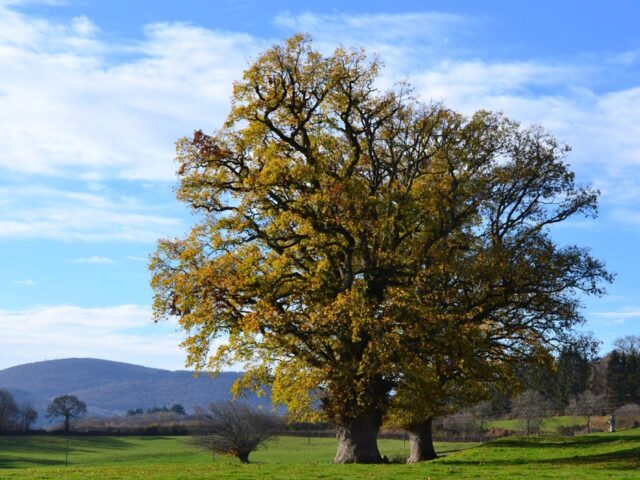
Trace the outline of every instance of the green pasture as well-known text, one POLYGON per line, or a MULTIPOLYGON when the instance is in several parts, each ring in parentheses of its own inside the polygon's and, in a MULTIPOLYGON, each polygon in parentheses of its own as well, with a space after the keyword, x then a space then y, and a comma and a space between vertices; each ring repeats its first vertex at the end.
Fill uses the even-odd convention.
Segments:
MULTIPOLYGON (((556 416, 543 419, 541 426, 541 431, 547 433, 555 433, 558 427, 565 427, 574 426, 585 427, 586 423, 584 417, 564 416, 556 416)), ((492 420, 486 424, 486 428, 498 428, 517 431, 522 431, 524 427, 523 421, 518 419, 506 419, 502 420, 492 420)), ((591 427, 606 428, 608 417, 602 416, 594 416, 591 420, 591 427)))
MULTIPOLYGON (((0 479, 134 479, 146 480, 163 479, 397 479, 542 479, 640 479, 640 429, 610 434, 604 433, 578 437, 513 437, 482 445, 472 444, 436 444, 442 457, 434 461, 417 465, 392 464, 386 465, 332 465, 331 460, 335 451, 335 440, 328 438, 312 438, 280 437, 251 456, 251 465, 242 465, 228 457, 212 456, 189 445, 183 437, 69 437, 69 465, 65 466, 66 440, 60 436, 0 437, 0 479)), ((400 459, 406 454, 407 446, 402 440, 380 440, 380 450, 391 459, 400 459)))

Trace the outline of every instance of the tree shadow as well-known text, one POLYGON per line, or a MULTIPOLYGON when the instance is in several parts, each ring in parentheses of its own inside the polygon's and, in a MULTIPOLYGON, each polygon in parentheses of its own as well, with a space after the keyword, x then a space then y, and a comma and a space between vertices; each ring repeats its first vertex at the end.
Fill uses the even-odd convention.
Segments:
POLYGON ((25 465, 32 466, 60 466, 65 464, 65 460, 43 459, 39 459, 32 457, 18 457, 4 458, 0 457, 0 469, 5 469, 24 468, 25 465))
POLYGON ((529 465, 566 465, 607 464, 607 468, 615 470, 635 470, 640 468, 640 435, 598 435, 580 437, 575 439, 559 438, 512 438, 492 442, 490 446, 511 449, 522 449, 523 453, 529 450, 552 450, 558 454, 553 456, 551 451, 542 458, 530 458, 526 455, 518 456, 514 450, 512 458, 501 458, 497 459, 485 458, 473 458, 467 459, 450 456, 442 461, 448 465, 487 465, 506 466, 529 465), (593 453, 592 449, 600 444, 604 447, 621 442, 620 449, 599 453, 593 453), (589 449, 581 455, 580 449, 589 449))
POLYGON ((617 442, 629 442, 640 443, 640 436, 636 435, 590 435, 578 437, 523 437, 503 439, 492 442, 492 445, 504 448, 549 448, 554 449, 575 448, 600 445, 604 445, 617 442))
MULTIPOLYGON (((67 450, 66 438, 60 435, 52 436, 36 435, 34 436, 10 436, 0 437, 0 469, 19 468, 26 466, 47 466, 64 465, 65 461, 60 459, 46 458, 54 455, 63 457, 67 450)), ((125 438, 105 437, 91 437, 69 436, 69 447, 70 455, 103 451, 108 450, 121 450, 135 448, 134 444, 125 438)))

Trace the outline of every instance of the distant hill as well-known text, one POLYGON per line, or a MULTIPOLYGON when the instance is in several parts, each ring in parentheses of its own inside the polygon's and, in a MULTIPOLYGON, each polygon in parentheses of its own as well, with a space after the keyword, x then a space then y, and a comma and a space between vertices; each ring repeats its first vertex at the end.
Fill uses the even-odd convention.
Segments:
MULTIPOLYGON (((229 390, 232 384, 241 374, 240 372, 223 372, 214 379, 203 373, 197 379, 190 371, 170 371, 117 362, 87 358, 72 358, 31 363, 0 370, 0 387, 10 390, 19 402, 28 401, 33 403, 43 420, 47 405, 55 397, 66 394, 76 395, 87 404, 90 414, 102 416, 111 416, 125 413, 129 409, 147 409, 156 406, 170 406, 177 403, 182 404, 188 412, 198 405, 205 405, 211 402, 230 400, 231 396, 229 390)), ((270 407, 269 399, 249 395, 243 400, 252 405, 270 407)))

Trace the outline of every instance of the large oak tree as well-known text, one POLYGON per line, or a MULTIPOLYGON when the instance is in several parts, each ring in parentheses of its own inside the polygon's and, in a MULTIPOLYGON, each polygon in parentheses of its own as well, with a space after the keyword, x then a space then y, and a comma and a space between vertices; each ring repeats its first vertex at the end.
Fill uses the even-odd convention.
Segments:
POLYGON ((202 215, 188 236, 161 241, 151 263, 156 318, 176 316, 186 332, 187 363, 197 368, 213 370, 242 361, 249 369, 237 388, 271 385, 273 400, 302 416, 322 415, 336 425, 339 444, 335 462, 381 462, 376 436, 398 392, 417 391, 462 378, 478 382, 501 363, 517 357, 536 358, 580 320, 575 292, 600 293, 598 281, 609 278, 602 265, 581 248, 556 246, 549 235, 549 227, 576 215, 595 214, 597 192, 577 185, 564 160, 567 149, 539 128, 526 129, 498 114, 479 112, 468 119, 440 105, 420 103, 405 84, 384 92, 377 88, 379 64, 360 51, 340 49, 325 57, 314 50, 308 37, 296 36, 262 54, 235 85, 230 115, 223 128, 208 135, 200 131, 177 142, 180 184, 176 195, 202 215))

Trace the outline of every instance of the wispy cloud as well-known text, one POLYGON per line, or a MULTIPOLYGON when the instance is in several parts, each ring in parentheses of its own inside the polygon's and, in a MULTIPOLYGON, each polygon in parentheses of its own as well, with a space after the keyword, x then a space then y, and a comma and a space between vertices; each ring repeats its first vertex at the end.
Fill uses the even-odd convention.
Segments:
POLYGON ((143 200, 105 192, 100 193, 71 190, 64 190, 43 186, 19 186, 0 188, 0 203, 3 207, 0 211, 0 238, 11 239, 33 238, 72 241, 107 241, 152 242, 161 237, 176 234, 183 226, 182 221, 176 217, 166 216, 166 206, 143 200))
POLYGON ((403 43, 432 42, 443 43, 463 27, 475 23, 471 18, 460 15, 442 12, 418 12, 363 14, 338 13, 320 14, 309 12, 295 15, 288 12, 282 12, 274 18, 275 25, 292 30, 313 33, 320 37, 333 38, 334 42, 340 42, 346 39, 353 41, 357 39, 364 40, 368 43, 384 42, 391 44, 403 43))
POLYGON ((182 338, 173 325, 153 325, 149 307, 138 305, 122 305, 98 308, 87 308, 71 305, 59 305, 12 311, 0 310, 0 337, 2 341, 0 352, 0 368, 39 360, 77 356, 111 359, 171 369, 180 369, 184 363, 184 354, 178 346, 182 338))
POLYGON ((31 279, 26 279, 24 280, 15 280, 13 283, 17 285, 29 287, 34 286, 38 283, 31 279))
POLYGON ((129 260, 137 262, 146 262, 150 259, 148 257, 138 256, 127 256, 126 258, 129 260))
POLYGON ((593 313, 594 316, 602 317, 607 318, 640 318, 640 309, 632 309, 630 310, 613 311, 597 312, 593 313))
POLYGON ((611 326, 622 325, 626 323, 630 320, 640 319, 640 308, 633 306, 626 306, 628 307, 623 307, 617 310, 601 311, 592 313, 591 317, 598 322, 605 326, 611 326))
POLYGON ((92 256, 90 257, 77 258, 72 260, 73 263, 90 264, 103 264, 103 265, 116 263, 111 258, 102 256, 92 256))
MULTIPOLYGON (((184 369, 186 354, 179 346, 184 337, 174 322, 153 323, 150 306, 126 304, 113 306, 88 308, 72 305, 55 305, 19 310, 0 310, 0 337, 2 341, 0 352, 0 369, 19 364, 49 359, 75 357, 89 357, 120 361, 173 370, 184 369)), ((235 365, 231 369, 239 370, 241 365, 235 365)), ((214 348, 224 340, 214 342, 214 348)))
POLYGON ((456 41, 467 34, 477 22, 474 18, 442 12, 416 12, 365 14, 340 13, 322 14, 311 12, 295 15, 288 12, 283 12, 275 17, 274 23, 288 33, 303 32, 312 34, 317 47, 325 53, 332 52, 339 44, 349 47, 365 47, 367 51, 378 55, 387 68, 385 80, 396 81, 409 75, 417 68, 424 68, 443 56, 445 51, 448 57, 455 55, 459 50, 461 43, 456 41))

